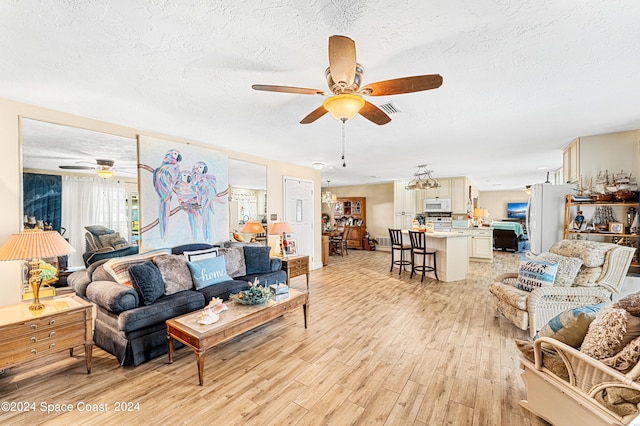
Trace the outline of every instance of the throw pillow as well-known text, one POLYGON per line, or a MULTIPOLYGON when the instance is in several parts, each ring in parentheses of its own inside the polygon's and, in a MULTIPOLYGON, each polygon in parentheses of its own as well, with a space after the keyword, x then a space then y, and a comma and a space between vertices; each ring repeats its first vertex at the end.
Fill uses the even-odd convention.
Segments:
POLYGON ((129 268, 129 273, 134 287, 145 305, 150 305, 163 295, 164 291, 164 284, 160 272, 153 262, 149 261, 145 261, 144 263, 133 265, 129 268))
POLYGON ((621 308, 626 310, 628 312, 633 316, 640 317, 640 292, 630 294, 626 296, 615 302, 613 306, 617 308, 621 308))
POLYGON ((246 268, 244 251, 242 246, 234 246, 226 248, 220 248, 219 253, 224 255, 226 264, 227 272, 228 275, 233 278, 247 275, 246 268))
POLYGON ((224 256, 219 256, 187 263, 196 289, 201 289, 205 287, 223 282, 232 280, 226 273, 225 259, 224 256))
POLYGON ((118 250, 129 246, 129 244, 127 240, 121 237, 113 240, 111 242, 112 247, 116 250, 118 250))
POLYGON ((597 285, 596 283, 601 275, 603 270, 603 267, 586 267, 583 265, 580 270, 575 280, 575 285, 589 287, 597 285))
POLYGON ((188 262, 210 258, 218 256, 218 252, 219 248, 217 247, 212 247, 212 248, 190 251, 183 251, 183 255, 188 262))
POLYGON ((558 269, 555 277, 554 286, 569 287, 573 285, 583 263, 582 259, 575 257, 569 257, 547 252, 543 252, 536 256, 528 253, 527 257, 533 260, 545 261, 552 263, 558 263, 558 269))
POLYGON ((597 314, 607 303, 599 304, 570 309, 563 312, 551 319, 536 335, 534 339, 541 337, 548 337, 553 338, 575 348, 579 348, 588 332, 590 323, 595 319, 597 314))
POLYGON ((610 307, 599 312, 595 319, 591 324, 581 347, 581 351, 591 357, 599 360, 611 357, 618 353, 633 340, 640 336, 640 318, 631 316, 627 311, 621 308, 610 307))
POLYGON ((576 257, 581 258, 585 267, 597 267, 602 266, 605 262, 606 253, 612 248, 616 247, 615 244, 584 240, 562 240, 552 245, 549 250, 552 253, 570 257, 576 257))
POLYGON ((104 226, 100 225, 92 225, 90 226, 86 226, 85 229, 92 234, 97 236, 114 233, 115 231, 104 226))
POLYGON ((264 273, 270 272, 270 260, 269 256, 271 247, 267 246, 243 246, 246 268, 246 275, 264 273))
POLYGON ((170 295, 185 290, 193 289, 193 283, 190 270, 183 255, 161 255, 153 258, 153 261, 160 271, 165 286, 164 295, 170 295))
POLYGON ((114 233, 100 235, 98 238, 100 242, 101 247, 108 247, 113 248, 113 241, 114 241, 121 238, 119 233, 117 232, 112 232, 114 233))
POLYGON ((633 340, 614 356, 600 360, 604 364, 619 371, 624 374, 628 373, 640 360, 640 337, 633 340))
POLYGON ((558 263, 554 263, 542 261, 531 260, 527 260, 522 262, 519 270, 518 277, 515 284, 516 287, 526 291, 531 291, 537 288, 545 286, 553 286, 558 267, 558 263))
POLYGON ((143 263, 150 260, 159 255, 166 255, 170 254, 170 249, 159 249, 141 254, 119 257, 113 258, 109 260, 104 264, 104 268, 113 278, 118 283, 131 287, 132 285, 129 269, 132 265, 143 263))

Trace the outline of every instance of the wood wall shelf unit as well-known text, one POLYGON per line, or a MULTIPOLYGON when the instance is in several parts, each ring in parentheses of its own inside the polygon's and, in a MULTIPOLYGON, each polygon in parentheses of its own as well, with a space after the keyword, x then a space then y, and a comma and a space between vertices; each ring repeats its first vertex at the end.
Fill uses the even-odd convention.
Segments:
POLYGON ((348 231, 345 237, 347 241, 347 248, 363 249, 364 245, 363 240, 366 233, 366 197, 338 197, 337 200, 334 213, 334 218, 337 223, 340 219, 344 222, 337 227, 348 226, 348 231))
POLYGON ((638 211, 639 205, 637 201, 627 202, 601 202, 579 201, 574 200, 571 195, 566 195, 565 201, 564 222, 564 239, 581 239, 615 243, 626 246, 635 247, 636 249, 631 265, 633 267, 640 267, 638 259, 638 243, 640 235, 636 233, 629 233, 628 229, 626 211, 633 206, 638 211), (583 231, 573 230, 571 226, 578 210, 582 210, 585 218, 585 222, 588 222, 595 211, 595 207, 612 207, 616 215, 617 221, 624 224, 622 233, 617 233, 599 230, 593 231, 583 231))

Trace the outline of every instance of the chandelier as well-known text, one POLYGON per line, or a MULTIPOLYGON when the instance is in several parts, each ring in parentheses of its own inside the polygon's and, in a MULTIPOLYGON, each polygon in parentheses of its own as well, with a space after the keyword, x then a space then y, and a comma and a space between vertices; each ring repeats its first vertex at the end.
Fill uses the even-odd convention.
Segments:
MULTIPOLYGON (((333 204, 337 202, 337 197, 334 193, 333 195, 327 188, 327 191, 321 193, 321 202, 327 204, 333 204)), ((327 180, 328 186, 330 185, 330 180, 327 180)))
POLYGON ((441 183, 436 179, 432 177, 432 170, 428 170, 426 165, 418 165, 418 170, 414 174, 414 178, 406 185, 405 189, 410 190, 424 189, 437 188, 441 187, 441 183))

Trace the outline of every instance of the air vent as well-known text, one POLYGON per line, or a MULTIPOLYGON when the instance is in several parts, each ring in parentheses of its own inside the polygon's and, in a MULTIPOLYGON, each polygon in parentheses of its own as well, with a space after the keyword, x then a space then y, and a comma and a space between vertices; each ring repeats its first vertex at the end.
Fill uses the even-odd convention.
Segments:
POLYGON ((388 114, 393 114, 402 112, 401 109, 393 102, 392 101, 379 105, 380 106, 378 107, 388 114))

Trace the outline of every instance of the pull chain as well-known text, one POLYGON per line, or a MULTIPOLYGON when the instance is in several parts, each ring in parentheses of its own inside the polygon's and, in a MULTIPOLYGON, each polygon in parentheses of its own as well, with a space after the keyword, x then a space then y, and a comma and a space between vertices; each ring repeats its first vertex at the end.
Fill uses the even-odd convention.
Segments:
POLYGON ((346 119, 342 119, 342 153, 343 167, 346 167, 345 156, 345 133, 346 119))

